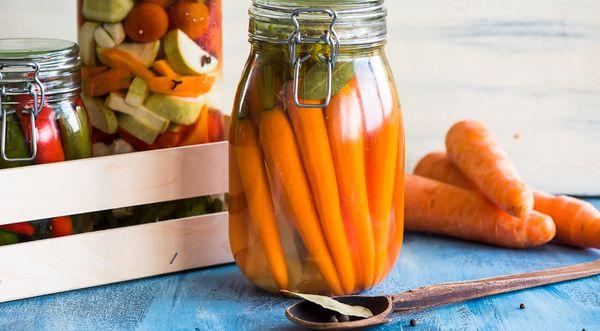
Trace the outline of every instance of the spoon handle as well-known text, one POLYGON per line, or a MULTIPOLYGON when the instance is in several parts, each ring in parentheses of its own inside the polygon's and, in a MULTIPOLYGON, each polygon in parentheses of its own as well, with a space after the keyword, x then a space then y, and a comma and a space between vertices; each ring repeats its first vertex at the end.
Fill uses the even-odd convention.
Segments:
POLYGON ((403 311, 421 309, 493 295, 549 284, 586 277, 594 275, 600 274, 600 259, 596 261, 569 266, 525 273, 488 278, 476 280, 442 284, 423 287, 412 290, 392 296, 395 311, 403 311))

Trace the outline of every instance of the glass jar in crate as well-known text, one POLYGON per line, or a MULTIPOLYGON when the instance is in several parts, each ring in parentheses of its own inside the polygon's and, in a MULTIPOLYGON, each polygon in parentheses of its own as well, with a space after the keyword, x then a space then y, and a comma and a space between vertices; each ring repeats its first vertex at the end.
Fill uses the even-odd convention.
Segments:
MULTIPOLYGON (((86 158, 91 157, 90 129, 85 111, 81 106, 80 93, 81 89, 80 68, 77 45, 67 41, 48 39, 0 39, 0 98, 1 120, 0 153, 0 169, 86 158)), ((38 237, 67 235, 75 232, 71 217, 58 217, 46 222, 8 224, 0 226, 0 245, 7 244, 38 237)))
POLYGON ((380 0, 357 1, 254 0, 250 13, 250 31, 251 53, 240 83, 233 111, 230 137, 230 243, 236 262, 246 276, 260 287, 272 291, 283 289, 308 293, 345 294, 371 288, 386 276, 399 254, 403 238, 404 140, 401 110, 384 50, 386 38, 386 12, 380 0))
POLYGON ((191 145, 224 140, 220 86, 222 78, 221 69, 221 0, 167 0, 157 1, 135 0, 79 0, 79 40, 84 87, 82 97, 90 117, 93 129, 94 154, 99 155, 191 145), (115 148, 115 142, 122 146, 127 143, 124 147, 115 148))

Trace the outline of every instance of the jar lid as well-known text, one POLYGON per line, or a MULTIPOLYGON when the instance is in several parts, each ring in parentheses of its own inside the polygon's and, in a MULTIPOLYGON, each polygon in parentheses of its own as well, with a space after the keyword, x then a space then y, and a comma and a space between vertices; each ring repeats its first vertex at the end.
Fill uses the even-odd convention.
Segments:
POLYGON ((250 39, 254 40, 278 43, 287 43, 290 36, 296 29, 297 23, 301 34, 309 38, 317 38, 321 36, 333 20, 335 33, 340 45, 371 45, 385 42, 387 32, 386 23, 387 12, 383 4, 383 0, 284 0, 253 0, 252 6, 249 11, 252 18, 250 25, 250 39))
MULTIPOLYGON (((39 94, 44 93, 50 101, 66 98, 79 93, 81 88, 80 67, 78 56, 79 50, 76 44, 69 41, 54 39, 30 38, 8 38, 0 40, 0 87, 5 91, 5 95, 18 94, 14 92, 22 88, 23 84, 33 83, 39 94), (40 84, 35 84, 37 79, 40 84), (43 88, 43 91, 38 91, 43 88)), ((9 100, 3 103, 10 103, 9 100)))

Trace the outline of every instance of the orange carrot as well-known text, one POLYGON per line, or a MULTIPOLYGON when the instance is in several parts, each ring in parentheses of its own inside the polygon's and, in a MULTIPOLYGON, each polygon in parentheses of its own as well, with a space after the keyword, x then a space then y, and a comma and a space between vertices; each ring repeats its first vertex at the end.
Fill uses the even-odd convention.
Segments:
POLYGON ((148 80, 153 78, 156 76, 145 65, 132 55, 125 51, 121 50, 117 48, 108 48, 100 51, 100 56, 106 64, 112 68, 118 68, 125 69, 136 76, 143 78, 144 80, 148 80))
POLYGON ((562 242, 571 245, 585 248, 587 247, 600 248, 600 212, 590 203, 574 198, 566 196, 556 196, 538 191, 534 191, 535 201, 535 209, 552 217, 557 227, 557 239, 562 242))
POLYGON ((446 147, 450 158, 453 162, 479 189, 484 195, 502 209, 514 216, 523 217, 533 210, 534 200, 532 191, 520 178, 515 168, 505 153, 496 142, 490 131, 477 121, 462 121, 454 125, 447 134, 446 141, 446 147))
POLYGON ((323 112, 322 108, 298 108, 291 97, 292 84, 288 82, 286 90, 286 101, 287 111, 292 123, 299 150, 312 191, 314 202, 320 218, 322 228, 338 272, 345 293, 352 293, 357 286, 352 263, 352 255, 349 249, 349 244, 347 239, 341 214, 339 195, 332 155, 323 112))
POLYGON ((434 152, 428 154, 419 161, 415 167, 413 173, 420 176, 425 177, 450 184, 468 190, 477 190, 477 187, 454 165, 445 152, 434 152))
MULTIPOLYGON (((384 273, 387 262, 388 241, 390 232, 390 220, 392 209, 394 191, 394 177, 397 167, 396 160, 398 156, 398 136, 400 120, 399 110, 396 106, 386 77, 376 77, 371 70, 370 66, 366 66, 364 74, 357 75, 358 89, 362 105, 365 130, 365 157, 367 189, 370 212, 374 235, 376 260, 375 261, 375 274, 379 275, 384 273)), ((364 68, 359 65, 358 70, 364 68)))
POLYGON ((149 89, 153 92, 183 97, 197 97, 211 90, 215 80, 213 76, 204 75, 169 77, 158 77, 142 63, 132 55, 126 52, 116 48, 110 48, 102 50, 101 55, 106 63, 112 68, 124 70, 128 71, 136 76, 143 78, 148 85, 149 89))
POLYGON ((406 179, 406 203, 405 208, 407 230, 435 233, 507 247, 522 248, 542 245, 550 241, 554 237, 556 229, 551 217, 534 211, 523 218, 518 218, 511 216, 496 206, 478 193, 416 175, 408 175, 406 179))
POLYGON ((181 141, 182 136, 182 132, 174 132, 166 131, 158 136, 152 145, 158 148, 170 148, 178 146, 180 141, 181 141))
POLYGON ((364 133, 360 101, 356 90, 356 80, 354 77, 347 85, 343 87, 331 101, 326 110, 326 120, 337 178, 343 217, 350 242, 357 244, 359 270, 357 274, 362 275, 361 284, 364 289, 374 282, 375 254, 375 248, 373 230, 370 217, 365 170, 364 133))
POLYGON ((204 105, 200 113, 198 120, 192 125, 191 130, 187 134, 179 143, 180 146, 184 146, 208 143, 208 106, 204 105))
POLYGON ((167 77, 156 77, 148 79, 145 79, 149 89, 153 92, 182 97, 197 97, 210 91, 214 83, 215 78, 213 76, 203 75, 199 75, 195 76, 180 76, 174 79, 167 77))
POLYGON ((247 266, 246 262, 250 243, 249 238, 249 231, 248 222, 250 222, 247 203, 238 168, 238 163, 234 152, 234 148, 230 145, 229 152, 229 240, 231 250, 240 269, 245 270, 247 266))
MULTIPOLYGON (((390 237, 388 241, 388 257, 387 266, 383 272, 376 276, 376 283, 380 282, 393 266, 398 258, 403 243, 404 235, 404 229, 405 217, 404 213, 405 205, 405 141, 403 125, 401 122, 399 127, 400 129, 398 137, 398 157, 396 163, 396 171, 394 179, 394 191, 392 217, 393 222, 390 225, 390 237)), ((399 120, 402 121, 402 116, 399 120)))
POLYGON ((116 68, 101 73, 87 80, 84 84, 84 93, 90 97, 96 97, 108 94, 108 93, 128 88, 130 84, 132 76, 128 71, 120 68, 116 68))
POLYGON ((243 188, 246 194, 249 210, 253 225, 257 232, 272 276, 280 289, 287 289, 289 281, 284 252, 282 246, 274 211, 267 175, 263 160, 263 153, 253 125, 249 118, 238 118, 232 127, 232 137, 231 145, 235 152, 243 188))
POLYGON ((279 107, 262 113, 259 126, 260 140, 267 165, 274 182, 281 189, 285 203, 292 216, 295 225, 309 253, 316 263, 324 279, 333 293, 339 295, 344 293, 332 259, 326 243, 312 198, 310 187, 303 168, 300 154, 297 147, 292 127, 285 113, 279 107))
POLYGON ((160 74, 169 78, 174 79, 178 77, 179 76, 170 65, 166 60, 158 60, 153 63, 152 68, 158 72, 160 74))
POLYGON ((82 81, 85 81, 92 77, 97 75, 109 69, 107 68, 109 67, 101 66, 96 66, 88 67, 90 66, 85 66, 81 68, 81 77, 82 81))
MULTIPOLYGON (((535 210, 552 217, 556 226, 556 238, 563 243, 579 247, 591 247, 600 248, 600 213, 593 205, 581 200, 565 196, 556 196, 539 191, 534 191, 535 210)), ((451 162, 443 152, 430 153, 420 161, 414 170, 415 174, 451 184, 465 189, 478 190, 451 162)))

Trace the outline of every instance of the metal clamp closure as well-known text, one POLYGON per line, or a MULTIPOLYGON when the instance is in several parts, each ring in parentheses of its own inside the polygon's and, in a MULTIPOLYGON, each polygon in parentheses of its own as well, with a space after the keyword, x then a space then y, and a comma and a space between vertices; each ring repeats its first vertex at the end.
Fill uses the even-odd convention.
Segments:
POLYGON ((2 123, 0 137, 1 141, 0 146, 0 153, 3 160, 10 162, 34 161, 37 156, 37 138, 36 117, 40 112, 45 102, 45 92, 44 87, 39 78, 39 74, 40 68, 38 64, 34 62, 20 62, 13 61, 5 63, 0 63, 0 113, 2 123), (16 113, 16 110, 8 110, 3 107, 3 99, 7 96, 16 96, 18 95, 28 95, 32 97, 33 101, 33 109, 29 110, 23 108, 22 112, 28 114, 30 122, 31 138, 30 154, 28 157, 12 158, 7 155, 8 125, 7 117, 16 113), (15 87, 7 88, 3 81, 3 76, 2 71, 8 67, 24 67, 32 69, 33 76, 31 80, 25 80, 22 87, 15 87), (39 97, 36 89, 36 85, 39 92, 39 97))
POLYGON ((332 94, 332 77, 335 65, 336 58, 339 53, 340 44, 339 39, 334 27, 338 17, 336 11, 331 9, 317 8, 298 8, 293 11, 291 16, 295 29, 290 36, 288 40, 289 54, 294 67, 293 98, 296 106, 300 108, 323 108, 328 106, 330 102, 332 94), (301 65, 311 57, 311 54, 297 55, 297 46, 301 44, 317 44, 319 43, 324 44, 329 46, 329 55, 325 54, 318 54, 318 59, 326 65, 327 69, 327 75, 326 80, 327 84, 325 100, 321 104, 304 103, 300 102, 299 93, 299 77, 301 65), (303 13, 320 13, 327 14, 331 19, 329 26, 322 36, 318 38, 302 36, 300 30, 300 26, 298 18, 303 13))

